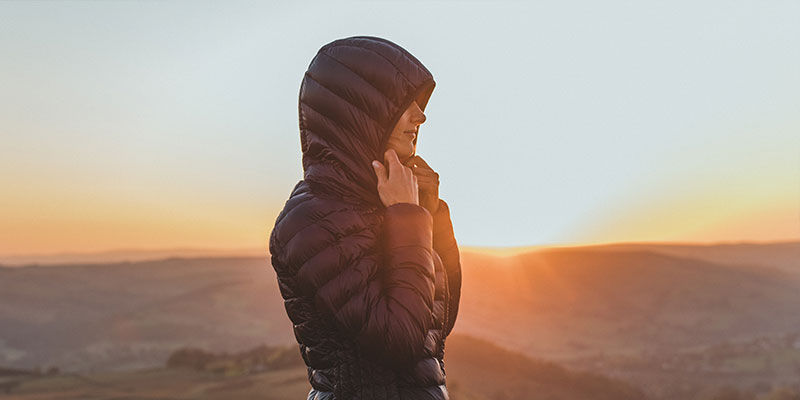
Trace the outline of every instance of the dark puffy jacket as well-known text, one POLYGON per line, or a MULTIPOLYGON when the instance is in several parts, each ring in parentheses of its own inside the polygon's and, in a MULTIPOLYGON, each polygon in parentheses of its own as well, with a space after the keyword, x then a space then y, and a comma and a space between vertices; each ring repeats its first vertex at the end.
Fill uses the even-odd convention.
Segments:
POLYGON ((380 200, 371 160, 383 160, 383 152, 394 125, 414 99, 424 111, 435 84, 430 73, 415 57, 396 44, 378 37, 359 36, 336 40, 322 47, 311 62, 300 88, 299 113, 304 176, 295 186, 274 224, 269 243, 272 264, 277 274, 279 287, 313 388, 334 393, 335 399, 448 399, 443 358, 445 339, 453 328, 458 310, 461 284, 460 260, 447 203, 440 199, 436 213, 413 203, 398 203, 385 208, 380 200))

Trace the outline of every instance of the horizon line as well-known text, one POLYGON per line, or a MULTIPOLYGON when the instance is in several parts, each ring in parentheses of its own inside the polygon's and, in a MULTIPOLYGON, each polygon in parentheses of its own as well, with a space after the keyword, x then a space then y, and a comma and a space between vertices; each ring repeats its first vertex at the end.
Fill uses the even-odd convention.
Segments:
MULTIPOLYGON (((120 247, 97 251, 38 253, 0 255, 0 266, 6 267, 41 266, 54 265, 128 262, 151 261, 175 258, 192 258, 269 257, 270 253, 267 248, 241 247, 223 248, 181 246, 164 248, 120 247)), ((619 246, 723 246, 800 244, 800 238, 796 239, 762 240, 677 241, 634 241, 538 244, 523 246, 507 246, 459 245, 461 250, 485 253, 502 256, 512 256, 529 251, 558 248, 602 247, 619 246)))

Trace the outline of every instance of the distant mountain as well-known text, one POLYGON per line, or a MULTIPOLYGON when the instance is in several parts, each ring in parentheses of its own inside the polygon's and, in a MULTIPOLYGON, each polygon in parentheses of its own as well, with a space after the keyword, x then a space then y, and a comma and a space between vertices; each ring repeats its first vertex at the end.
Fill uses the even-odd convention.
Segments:
POLYGON ((800 280, 795 272, 782 266, 751 263, 723 264, 667 254, 654 249, 622 249, 585 247, 540 250, 511 257, 497 257, 467 252, 462 254, 464 269, 462 305, 455 330, 489 340, 532 357, 552 360, 573 368, 593 370, 634 383, 654 398, 675 400, 700 398, 698 394, 715 387, 734 386, 750 392, 764 394, 781 385, 800 384, 800 339, 800 280))
POLYGON ((557 359, 567 359, 599 352, 664 351, 715 343, 722 339, 734 339, 789 332, 800 328, 800 280, 797 275, 772 266, 728 265, 666 254, 652 250, 629 250, 595 249, 590 247, 541 250, 503 258, 473 253, 462 253, 464 268, 461 311, 466 317, 457 321, 456 330, 498 341, 498 331, 503 332, 504 339, 510 346, 533 356, 557 359))
POLYGON ((616 251, 629 250, 651 251, 673 256, 692 258, 721 264, 746 265, 761 267, 772 267, 782 269, 788 272, 800 274, 800 241, 786 241, 782 242, 773 242, 753 243, 749 242, 702 245, 690 244, 623 243, 591 246, 584 247, 587 249, 616 251))
MULTIPOLYGON (((691 398, 668 391, 659 382, 687 382, 696 377, 700 382, 738 382, 763 386, 794 373, 795 360, 800 367, 800 344, 795 352, 793 334, 800 332, 800 279, 793 266, 796 242, 761 246, 709 246, 633 245, 548 248, 506 256, 462 250, 463 281, 461 306, 454 333, 469 335, 536 359, 551 360, 574 369, 593 370, 638 384, 665 399, 691 398), (755 353, 746 363, 774 357, 768 368, 745 369, 741 349, 758 349, 746 343, 783 343, 755 353), (721 362, 709 363, 705 357, 712 357, 721 362)), ((27 369, 57 366, 62 371, 112 371, 163 365, 172 350, 192 345, 212 351, 240 351, 260 345, 292 345, 296 342, 267 257, 245 258, 222 257, 46 267, 0 268, 0 367, 27 369)), ((700 386, 684 389, 694 393, 700 386)))
POLYGON ((268 258, 268 251, 264 249, 255 249, 251 248, 233 249, 178 248, 171 249, 158 249, 154 250, 140 249, 120 249, 97 252, 69 252, 46 254, 30 254, 0 255, 0 266, 14 267, 34 265, 51 266, 82 264, 100 264, 160 260, 170 258, 178 258, 241 257, 268 258))
POLYGON ((0 365, 28 368, 38 365, 57 365, 63 370, 103 370, 136 368, 163 364, 168 354, 176 347, 192 345, 216 351, 246 349, 261 344, 273 345, 293 343, 295 339, 278 290, 274 272, 266 260, 255 258, 176 259, 128 263, 47 267, 0 268, 0 365))

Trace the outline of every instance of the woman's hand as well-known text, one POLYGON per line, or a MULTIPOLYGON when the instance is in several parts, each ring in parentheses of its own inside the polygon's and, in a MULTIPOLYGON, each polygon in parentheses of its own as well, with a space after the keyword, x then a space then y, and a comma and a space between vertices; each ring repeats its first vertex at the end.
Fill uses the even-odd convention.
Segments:
POLYGON ((378 179, 377 187, 381 200, 386 207, 403 202, 419 205, 419 191, 416 177, 410 168, 401 164, 394 149, 390 149, 385 152, 386 167, 377 160, 373 160, 372 164, 378 179))
POLYGON ((420 205, 428 209, 432 215, 438 210, 439 202, 438 188, 439 184, 439 174, 432 169, 422 157, 416 155, 406 162, 406 166, 410 167, 417 180, 419 191, 419 195, 420 205))

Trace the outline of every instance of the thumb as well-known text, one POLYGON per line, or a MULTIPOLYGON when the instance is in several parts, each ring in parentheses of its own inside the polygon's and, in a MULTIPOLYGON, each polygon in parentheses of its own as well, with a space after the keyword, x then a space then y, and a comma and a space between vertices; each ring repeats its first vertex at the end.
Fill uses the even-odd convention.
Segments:
POLYGON ((430 166, 421 156, 417 155, 416 154, 415 159, 417 166, 422 167, 426 169, 433 170, 430 166))
POLYGON ((373 159, 372 164, 373 168, 378 179, 378 183, 381 184, 385 182, 388 179, 387 176, 385 168, 379 161, 373 159))

